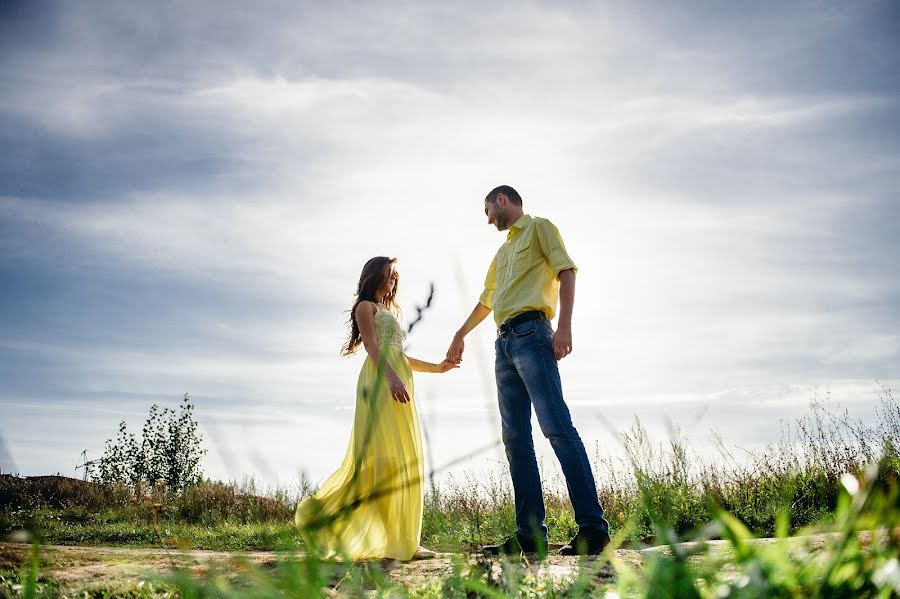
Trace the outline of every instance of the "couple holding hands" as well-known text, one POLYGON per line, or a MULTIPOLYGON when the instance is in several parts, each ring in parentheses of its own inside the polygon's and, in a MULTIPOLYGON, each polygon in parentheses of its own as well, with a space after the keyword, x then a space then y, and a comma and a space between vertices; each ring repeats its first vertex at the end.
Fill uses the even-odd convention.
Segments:
POLYGON ((503 441, 514 489, 516 531, 507 540, 481 548, 487 554, 547 553, 547 532, 540 476, 533 443, 531 423, 532 408, 561 465, 579 530, 576 536, 558 552, 563 555, 598 554, 610 543, 609 526, 604 518, 587 454, 565 403, 557 362, 572 351, 571 317, 574 300, 576 266, 567 253, 557 228, 548 220, 524 214, 522 198, 510 185, 494 188, 483 201, 488 223, 509 234, 491 262, 479 302, 454 337, 443 362, 435 364, 404 355, 405 331, 398 320, 396 297, 399 279, 395 258, 373 257, 363 268, 350 318, 350 336, 343 353, 352 354, 362 345, 368 355, 359 374, 354 422, 349 448, 341 465, 312 496, 298 504, 295 521, 310 548, 326 558, 341 557, 351 560, 381 558, 404 560, 434 557, 435 553, 420 546, 423 505, 424 463, 418 417, 415 407, 412 372, 444 373, 460 365, 466 336, 493 311, 497 328, 495 370, 503 441), (557 331, 550 325, 560 303, 557 331))

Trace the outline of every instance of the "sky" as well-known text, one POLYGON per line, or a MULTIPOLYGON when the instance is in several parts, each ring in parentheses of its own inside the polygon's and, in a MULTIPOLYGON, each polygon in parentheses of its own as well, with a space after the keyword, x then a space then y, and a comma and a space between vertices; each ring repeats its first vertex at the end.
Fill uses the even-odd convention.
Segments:
MULTIPOLYGON (((678 427, 702 454, 714 430, 730 445, 751 449, 779 439, 780 423, 804 414, 812 398, 832 400, 865 422, 874 422, 874 406, 900 379, 900 4, 890 1, 757 3, 569 2, 404 3, 400 2, 128 2, 87 3, 2 0, 0 9, 0 471, 75 475, 82 451, 95 460, 122 420, 138 431, 152 404, 175 406, 190 392, 208 451, 204 465, 209 477, 289 486, 303 473, 317 483, 339 465, 347 446, 362 356, 339 357, 360 268, 372 255, 398 256, 403 309, 409 318, 435 285, 434 302, 409 339, 409 355, 438 362, 477 299, 491 258, 506 236, 486 224, 482 198, 495 185, 511 184, 523 195, 526 212, 554 221, 578 267, 572 354, 559 363, 566 397, 589 454, 596 459, 620 450, 617 434, 638 417, 660 444, 678 427)), ((427 436, 427 464, 457 478, 503 466, 493 375, 493 331, 488 321, 469 336, 462 369, 443 375, 416 375, 416 401, 427 436)), ((548 442, 538 438, 538 453, 548 468, 555 464, 548 442)))

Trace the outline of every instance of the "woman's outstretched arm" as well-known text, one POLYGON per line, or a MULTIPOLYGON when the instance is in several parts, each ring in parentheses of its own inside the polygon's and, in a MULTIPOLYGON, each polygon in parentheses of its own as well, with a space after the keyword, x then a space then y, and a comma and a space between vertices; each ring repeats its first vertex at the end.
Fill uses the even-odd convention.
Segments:
POLYGON ((445 360, 440 363, 434 363, 428 362, 407 356, 411 369, 417 372, 440 373, 444 373, 459 366, 447 360, 445 360))

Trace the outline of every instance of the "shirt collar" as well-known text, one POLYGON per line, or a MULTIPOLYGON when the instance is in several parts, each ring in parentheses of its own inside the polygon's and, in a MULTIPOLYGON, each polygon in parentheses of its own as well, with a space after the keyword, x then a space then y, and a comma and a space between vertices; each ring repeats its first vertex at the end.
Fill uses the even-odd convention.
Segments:
POLYGON ((514 237, 518 235, 519 231, 529 224, 533 219, 532 215, 527 214, 523 214, 514 224, 512 224, 508 233, 507 238, 509 240, 513 239, 514 237))

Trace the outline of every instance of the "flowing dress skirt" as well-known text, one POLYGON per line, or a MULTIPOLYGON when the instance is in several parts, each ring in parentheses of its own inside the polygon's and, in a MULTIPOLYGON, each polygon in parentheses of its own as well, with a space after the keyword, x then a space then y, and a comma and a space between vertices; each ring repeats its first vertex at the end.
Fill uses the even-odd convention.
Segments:
POLYGON ((386 378, 378 376, 376 365, 367 357, 359 374, 353 429, 348 449, 340 468, 323 483, 316 493, 298 505, 295 520, 309 548, 326 559, 339 558, 354 560, 377 558, 410 560, 420 544, 423 504, 423 482, 424 472, 420 428, 413 396, 412 371, 400 345, 385 345, 382 355, 404 383, 412 401, 404 404, 392 399, 386 378))

